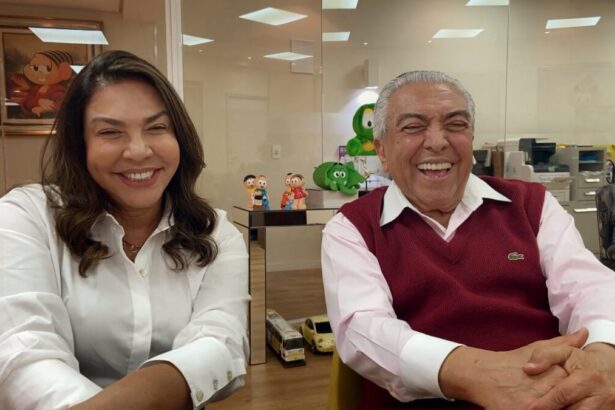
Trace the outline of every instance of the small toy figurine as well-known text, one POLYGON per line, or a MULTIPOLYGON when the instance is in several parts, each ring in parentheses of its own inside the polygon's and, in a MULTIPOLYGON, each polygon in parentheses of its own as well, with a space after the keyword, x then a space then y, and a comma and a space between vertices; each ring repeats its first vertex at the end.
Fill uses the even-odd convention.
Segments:
POLYGON ((255 182, 256 178, 254 174, 249 174, 245 176, 243 180, 243 184, 247 191, 248 197, 248 202, 247 207, 249 210, 253 210, 254 206, 254 200, 255 182))
POLYGON ((268 182, 264 175, 259 175, 256 181, 256 187, 254 191, 254 208, 269 210, 270 209, 268 196, 267 192, 268 182))
POLYGON ((285 187, 281 197, 280 208, 284 210, 288 210, 292 209, 293 198, 292 197, 292 190, 290 185, 290 181, 293 173, 287 173, 285 177, 285 187))
POLYGON ((306 209, 305 199, 308 195, 308 192, 303 189, 304 181, 304 177, 300 174, 292 174, 290 181, 290 185, 292 192, 291 194, 293 199, 292 209, 296 210, 299 209, 306 209))
POLYGON ((360 185, 365 179, 359 172, 355 170, 353 162, 348 162, 344 164, 337 162, 324 162, 314 169, 313 177, 315 184, 324 189, 334 191, 339 191, 348 195, 354 195, 360 187, 360 185))
POLYGON ((375 104, 364 104, 358 108, 353 118, 353 128, 356 133, 356 136, 349 140, 346 146, 348 155, 353 156, 376 155, 373 140, 373 136, 374 112, 375 104))

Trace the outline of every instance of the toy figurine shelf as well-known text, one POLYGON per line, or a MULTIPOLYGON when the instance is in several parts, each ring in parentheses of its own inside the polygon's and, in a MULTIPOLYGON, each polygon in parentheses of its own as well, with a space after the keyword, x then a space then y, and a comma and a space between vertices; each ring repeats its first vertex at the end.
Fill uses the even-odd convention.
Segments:
POLYGON ((251 297, 249 321, 250 355, 250 365, 265 363, 266 357, 265 323, 266 317, 266 288, 267 230, 283 227, 289 227, 293 229, 299 229, 316 225, 325 225, 335 214, 338 208, 326 208, 291 210, 250 210, 245 207, 233 206, 232 217, 234 223, 243 235, 247 245, 249 254, 249 289, 251 297))

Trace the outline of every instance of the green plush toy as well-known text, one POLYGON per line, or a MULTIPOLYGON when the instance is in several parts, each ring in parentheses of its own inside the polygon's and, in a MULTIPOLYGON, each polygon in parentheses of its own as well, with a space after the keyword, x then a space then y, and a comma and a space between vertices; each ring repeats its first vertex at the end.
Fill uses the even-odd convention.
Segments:
POLYGON ((358 108, 353 118, 353 128, 356 133, 356 136, 347 142, 346 149, 348 155, 353 156, 377 155, 374 148, 373 137, 374 113, 375 104, 364 104, 358 108))
POLYGON ((344 164, 337 162, 324 162, 315 168, 313 175, 314 182, 320 187, 327 190, 338 191, 348 195, 352 195, 356 194, 357 190, 365 179, 359 172, 355 170, 353 162, 348 162, 344 164))

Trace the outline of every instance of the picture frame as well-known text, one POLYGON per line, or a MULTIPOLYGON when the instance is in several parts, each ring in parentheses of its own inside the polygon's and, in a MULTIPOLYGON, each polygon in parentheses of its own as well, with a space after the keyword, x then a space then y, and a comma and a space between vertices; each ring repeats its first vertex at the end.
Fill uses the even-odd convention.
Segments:
POLYGON ((102 30, 102 22, 61 19, 4 16, 0 15, 0 133, 6 136, 47 136, 51 134, 53 123, 65 92, 81 66, 86 64, 101 51, 101 45, 42 42, 28 27, 92 30, 102 30))

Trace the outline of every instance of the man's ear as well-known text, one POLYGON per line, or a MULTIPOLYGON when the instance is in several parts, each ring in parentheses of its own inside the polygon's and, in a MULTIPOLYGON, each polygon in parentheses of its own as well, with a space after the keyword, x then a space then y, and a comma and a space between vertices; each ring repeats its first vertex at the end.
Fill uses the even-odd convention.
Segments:
POLYGON ((377 154, 382 165, 382 168, 384 172, 388 172, 388 164, 386 158, 385 145, 382 141, 381 139, 375 139, 374 142, 374 146, 377 154))

